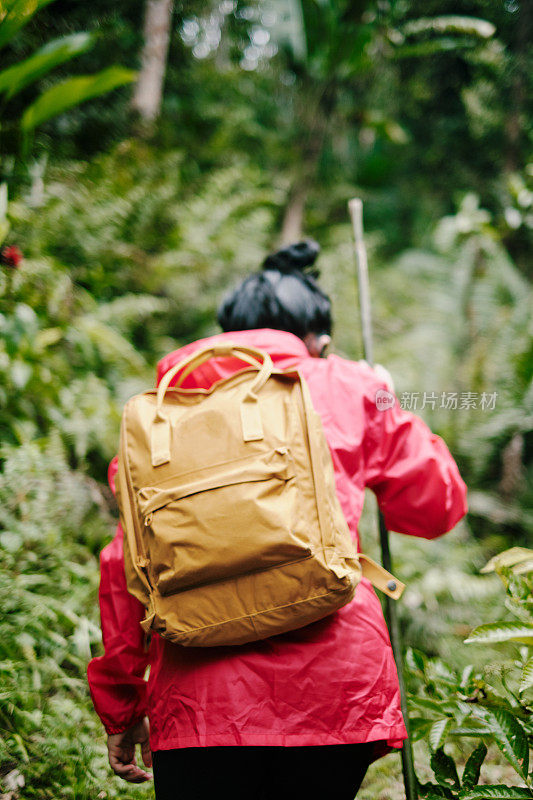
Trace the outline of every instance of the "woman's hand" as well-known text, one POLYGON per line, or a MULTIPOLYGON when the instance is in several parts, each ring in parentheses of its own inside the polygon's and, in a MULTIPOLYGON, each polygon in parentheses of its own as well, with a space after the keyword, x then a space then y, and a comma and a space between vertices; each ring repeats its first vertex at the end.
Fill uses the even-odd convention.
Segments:
POLYGON ((150 780, 153 776, 137 765, 135 754, 136 744, 140 743, 143 764, 148 768, 152 766, 152 759, 149 741, 149 723, 146 717, 122 733, 108 735, 107 743, 109 763, 115 774, 129 782, 140 783, 150 780))

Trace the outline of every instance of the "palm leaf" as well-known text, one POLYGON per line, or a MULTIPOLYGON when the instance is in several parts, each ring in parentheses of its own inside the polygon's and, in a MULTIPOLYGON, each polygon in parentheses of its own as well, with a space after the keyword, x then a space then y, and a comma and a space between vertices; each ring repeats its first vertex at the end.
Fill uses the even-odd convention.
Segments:
POLYGON ((91 34, 81 32, 59 38, 48 43, 28 58, 0 72, 0 92, 6 93, 6 99, 13 97, 29 84, 34 82, 54 68, 86 50, 92 45, 94 38, 91 34))
POLYGON ((23 115, 21 123, 22 129, 27 133, 50 118, 58 115, 69 109, 95 97, 105 94, 118 87, 133 81, 136 76, 136 72, 114 65, 94 75, 82 76, 66 79, 47 90, 32 104, 28 107, 23 115))

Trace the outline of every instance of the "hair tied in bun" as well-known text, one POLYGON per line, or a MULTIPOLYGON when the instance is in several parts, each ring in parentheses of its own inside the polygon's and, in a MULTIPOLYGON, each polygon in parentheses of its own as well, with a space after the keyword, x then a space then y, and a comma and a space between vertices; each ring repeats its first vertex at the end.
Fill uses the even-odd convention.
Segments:
POLYGON ((286 331, 304 340, 309 333, 319 335, 330 334, 332 326, 330 298, 319 288, 316 278, 319 272, 312 267, 321 249, 316 241, 309 239, 285 247, 267 257, 262 264, 262 269, 248 276, 224 298, 218 310, 217 318, 224 331, 236 331, 268 328, 286 331))
POLYGON ((310 269, 315 262, 320 250, 319 244, 314 239, 307 239, 282 248, 274 253, 267 256, 262 265, 263 270, 276 270, 282 273, 287 274, 297 271, 304 272, 314 278, 318 278, 320 273, 318 269, 310 269))

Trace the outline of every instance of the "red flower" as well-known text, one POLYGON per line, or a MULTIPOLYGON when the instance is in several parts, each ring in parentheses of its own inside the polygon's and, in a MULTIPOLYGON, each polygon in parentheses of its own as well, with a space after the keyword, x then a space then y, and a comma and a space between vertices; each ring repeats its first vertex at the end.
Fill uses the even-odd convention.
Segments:
POLYGON ((18 268, 23 258, 23 254, 18 247, 13 245, 14 246, 4 247, 0 252, 0 264, 9 267, 14 268, 18 268))

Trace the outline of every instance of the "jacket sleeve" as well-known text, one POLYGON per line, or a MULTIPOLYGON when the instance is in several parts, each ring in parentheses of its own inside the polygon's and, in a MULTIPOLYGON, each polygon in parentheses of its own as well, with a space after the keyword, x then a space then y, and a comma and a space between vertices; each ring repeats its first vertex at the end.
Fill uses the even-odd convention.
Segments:
MULTIPOLYGON (((127 589, 124 567, 122 527, 118 525, 115 537, 102 551, 100 558, 101 575, 99 597, 104 654, 91 660, 88 667, 88 682, 94 706, 108 734, 121 733, 145 715, 147 704, 147 684, 144 678, 149 658, 144 646, 144 635, 140 623, 144 616, 144 607, 127 589)), ((114 490, 115 461, 110 466, 110 486, 114 490)))
POLYGON ((365 473, 366 485, 375 492, 387 529, 430 539, 437 537, 450 530, 467 513, 466 486, 459 473, 458 468, 445 443, 438 435, 433 434, 426 424, 414 414, 402 409, 397 398, 382 384, 365 398, 367 429, 364 439, 365 473), (379 389, 395 401, 380 411, 377 406, 376 393, 379 389))

